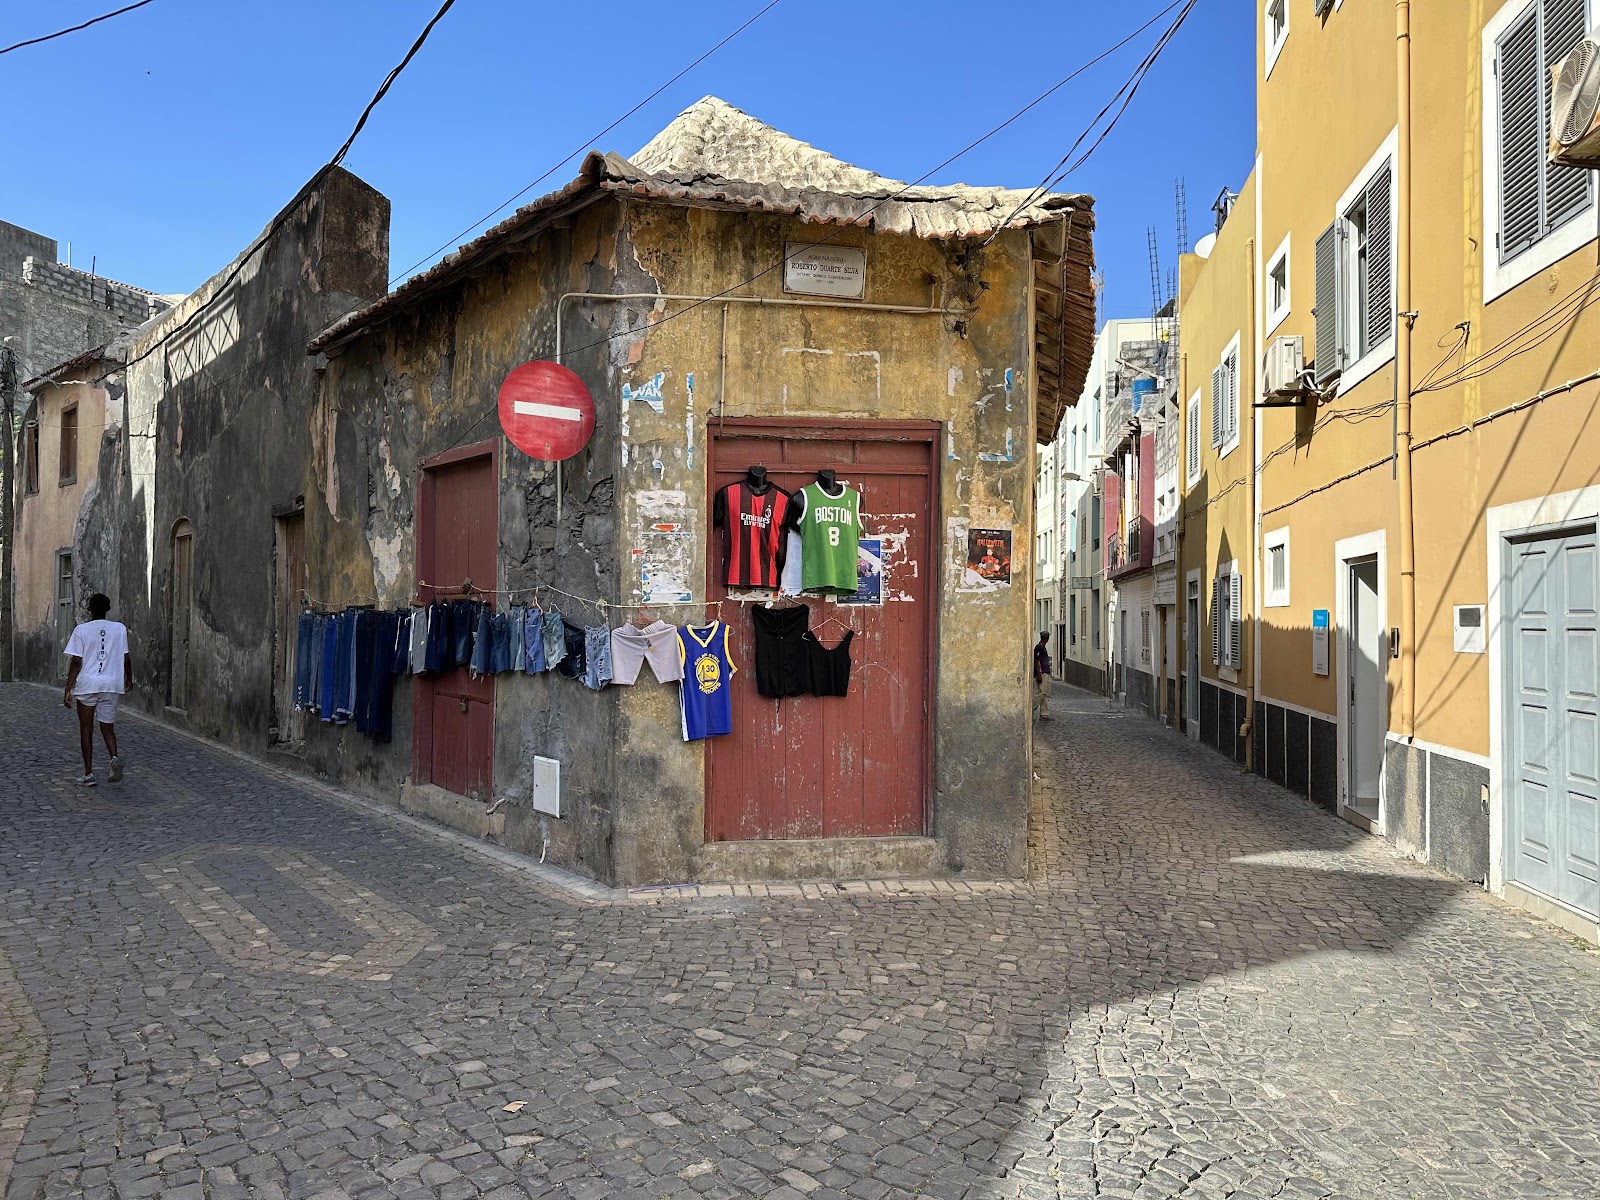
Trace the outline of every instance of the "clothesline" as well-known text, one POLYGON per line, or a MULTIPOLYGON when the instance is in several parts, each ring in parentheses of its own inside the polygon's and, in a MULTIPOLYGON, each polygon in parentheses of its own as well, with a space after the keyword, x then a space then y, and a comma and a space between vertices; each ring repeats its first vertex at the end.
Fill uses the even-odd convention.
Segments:
MULTIPOLYGON (((603 599, 593 599, 569 592, 552 585, 541 583, 514 588, 496 589, 482 588, 475 584, 462 590, 463 597, 475 593, 485 595, 502 595, 535 594, 541 591, 548 591, 578 602, 591 605, 602 611, 613 608, 618 609, 643 610, 674 607, 719 606, 725 604, 764 604, 776 597, 766 595, 754 597, 731 596, 720 599, 695 599, 638 603, 616 603, 603 599)), ((420 589, 430 589, 436 593, 452 589, 419 580, 416 586, 420 589)))

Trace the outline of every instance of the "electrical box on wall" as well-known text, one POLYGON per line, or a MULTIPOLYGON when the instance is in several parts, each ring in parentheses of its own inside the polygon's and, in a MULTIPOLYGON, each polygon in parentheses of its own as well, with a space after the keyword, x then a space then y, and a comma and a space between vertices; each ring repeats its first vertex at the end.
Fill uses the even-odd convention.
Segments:
POLYGON ((1453 633, 1454 639, 1454 650, 1459 653, 1481 654, 1485 652, 1484 605, 1459 605, 1454 607, 1453 633))
POLYGON ((558 818, 562 816, 560 768, 559 760, 535 755, 532 806, 535 812, 558 818))

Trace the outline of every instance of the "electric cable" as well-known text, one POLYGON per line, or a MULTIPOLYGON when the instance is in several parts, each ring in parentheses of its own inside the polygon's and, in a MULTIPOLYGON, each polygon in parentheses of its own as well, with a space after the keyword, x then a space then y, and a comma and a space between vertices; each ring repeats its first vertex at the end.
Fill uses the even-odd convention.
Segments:
MULTIPOLYGON (((1068 83, 1128 44, 1180 4, 1192 7, 1198 0, 1171 0, 1173 1, 1119 41, 1075 69, 1004 120, 914 180, 876 202, 853 220, 852 225, 858 225, 884 205, 891 202, 953 163, 1006 128, 1068 83)), ((752 276, 717 293, 686 304, 684 308, 664 315, 640 328, 606 336, 565 352, 574 355, 604 344, 618 337, 640 335, 751 284, 787 264, 795 255, 787 254, 775 263, 752 276)), ((482 415, 451 448, 464 444, 495 412, 491 410, 482 415)), ((829 243, 848 227, 840 225, 817 242, 805 244, 805 251, 829 243)), ((1005 221, 1016 219, 1014 211, 1005 221)))
POLYGON ((453 245, 509 207, 573 158, 581 154, 642 109, 699 65, 742 33, 778 4, 782 0, 771 0, 765 6, 643 98, 575 150, 553 164, 544 172, 504 202, 420 259, 389 279, 390 287, 453 245))
POLYGON ((226 277, 214 289, 211 296, 173 328, 167 331, 138 354, 119 365, 118 370, 126 369, 148 357, 181 333, 222 299, 228 288, 255 256, 261 252, 280 228, 298 211, 305 198, 328 173, 340 165, 375 108, 405 68, 412 61, 435 27, 456 1, 445 0, 413 43, 402 60, 386 77, 362 112, 350 134, 329 161, 317 170, 286 208, 281 211, 236 263, 226 277))
POLYGON ((155 0, 138 0, 138 1, 76 25, 48 34, 18 42, 0 49, 0 56, 26 47, 43 43, 87 28, 120 15, 144 7, 155 0))
POLYGON ((1161 35, 1146 56, 1074 141, 1067 151, 1008 217, 998 225, 983 244, 987 245, 1021 212, 1045 194, 1086 161, 1110 133, 1131 102, 1139 87, 1159 56, 1195 7, 1197 0, 1176 0, 1135 33, 1140 32, 1182 3, 1184 7, 1172 24, 1161 35), (1096 127, 1125 92, 1122 106, 1090 148, 1070 166, 1066 166, 1076 150, 1096 127))

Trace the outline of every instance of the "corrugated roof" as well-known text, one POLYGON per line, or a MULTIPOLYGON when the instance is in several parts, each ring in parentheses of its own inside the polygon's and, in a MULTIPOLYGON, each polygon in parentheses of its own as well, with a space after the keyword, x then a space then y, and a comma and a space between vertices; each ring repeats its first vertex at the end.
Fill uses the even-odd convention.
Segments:
POLYGON ((858 225, 925 238, 986 237, 1003 223, 1018 229, 1060 220, 1065 211, 1093 209, 1087 196, 1047 194, 1020 208, 1027 191, 962 185, 911 187, 847 163, 775 129, 716 98, 707 96, 683 112, 630 160, 611 154, 590 153, 572 183, 517 210, 511 217, 372 304, 346 315, 323 331, 310 345, 311 353, 333 349, 464 278, 533 235, 555 217, 582 207, 607 191, 667 202, 780 213, 823 224, 858 225))

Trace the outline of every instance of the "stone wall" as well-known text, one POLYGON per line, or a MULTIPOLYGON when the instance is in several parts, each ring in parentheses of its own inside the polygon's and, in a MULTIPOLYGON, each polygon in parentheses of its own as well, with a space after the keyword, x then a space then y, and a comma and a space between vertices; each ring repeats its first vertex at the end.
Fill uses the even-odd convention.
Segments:
POLYGON ((110 340, 115 334, 138 325, 167 307, 167 301, 151 293, 55 262, 56 244, 52 239, 0 221, 0 334, 11 337, 22 363, 24 377, 39 374, 110 340))

